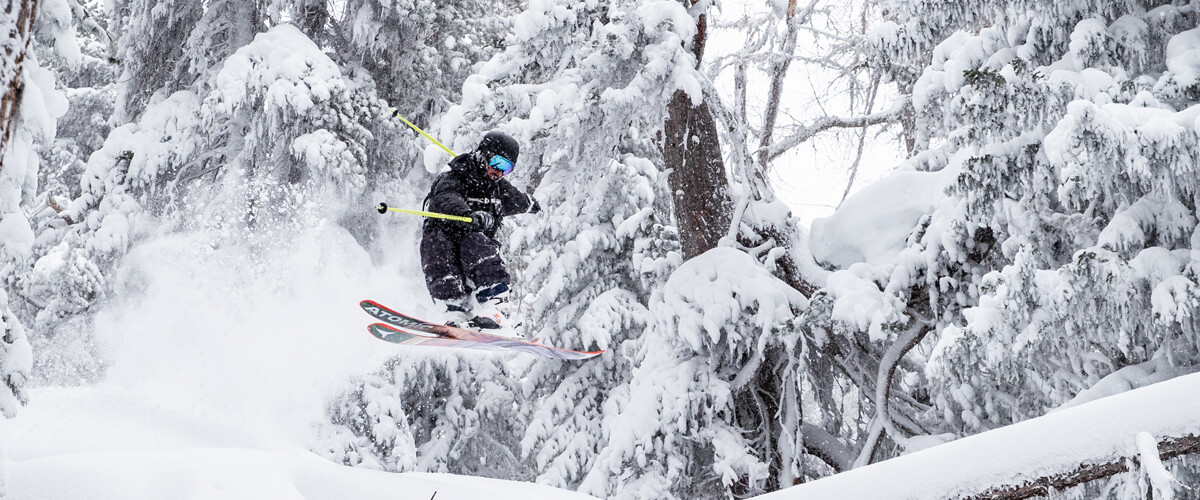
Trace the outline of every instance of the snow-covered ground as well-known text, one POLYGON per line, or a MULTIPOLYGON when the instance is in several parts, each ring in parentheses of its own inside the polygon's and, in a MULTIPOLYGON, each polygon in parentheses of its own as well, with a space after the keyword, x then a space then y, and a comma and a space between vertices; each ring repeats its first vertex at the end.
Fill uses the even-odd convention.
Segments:
POLYGON ((7 424, 4 437, 9 455, 5 463, 9 500, 75 499, 303 499, 434 499, 482 499, 590 498, 582 495, 533 484, 435 474, 398 474, 339 466, 302 449, 277 442, 272 445, 246 446, 259 438, 234 422, 217 423, 208 418, 142 398, 137 394, 114 388, 54 388, 34 391, 31 405, 23 409, 20 417, 7 424))
MULTIPOLYGON (((532 484, 438 474, 396 474, 339 466, 285 442, 265 443, 235 421, 220 422, 117 388, 93 387, 89 388, 47 388, 34 391, 32 403, 2 429, 8 459, 0 461, 0 479, 7 479, 8 495, 13 500, 66 498, 79 499, 296 498, 313 499, 430 498, 589 498, 579 494, 532 484)), ((760 497, 764 499, 930 499, 978 492, 992 484, 1010 484, 1051 472, 1070 470, 1083 461, 1137 454, 1139 433, 1161 437, 1200 432, 1200 374, 1193 374, 1060 411, 1042 417, 760 497)))

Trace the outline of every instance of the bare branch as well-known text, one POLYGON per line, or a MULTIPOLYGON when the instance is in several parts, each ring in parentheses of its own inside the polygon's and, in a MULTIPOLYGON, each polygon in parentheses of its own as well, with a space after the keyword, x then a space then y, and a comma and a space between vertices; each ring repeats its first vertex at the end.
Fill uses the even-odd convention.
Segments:
POLYGON ((909 106, 911 98, 905 97, 896 102, 891 109, 877 113, 850 117, 824 116, 808 126, 802 126, 794 133, 776 144, 769 146, 765 146, 758 151, 760 155, 765 154, 768 161, 772 161, 789 150, 807 141, 820 132, 836 128, 855 128, 866 127, 892 121, 900 117, 909 106))
POLYGON ((764 166, 768 164, 768 155, 764 148, 770 144, 780 105, 785 77, 791 62, 791 55, 794 53, 797 39, 798 25, 811 13, 817 0, 813 0, 801 16, 795 16, 795 8, 796 0, 790 0, 787 13, 786 35, 780 52, 786 56, 780 60, 777 60, 771 67, 771 81, 765 113, 760 144, 759 163, 764 166))
MULTIPOLYGON (((850 168, 850 177, 847 183, 841 199, 839 202, 839 206, 845 201, 855 181, 862 158, 865 147, 867 135, 867 130, 864 126, 861 130, 855 158, 850 168)), ((875 99, 878 94, 880 79, 878 73, 872 80, 866 110, 869 113, 873 110, 875 99)))

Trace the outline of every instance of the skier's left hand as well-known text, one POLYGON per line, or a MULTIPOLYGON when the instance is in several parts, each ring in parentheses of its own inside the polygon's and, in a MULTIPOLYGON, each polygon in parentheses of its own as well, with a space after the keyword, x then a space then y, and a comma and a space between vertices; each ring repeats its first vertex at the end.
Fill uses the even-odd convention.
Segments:
POLYGON ((527 213, 531 213, 535 214, 540 212, 541 208, 539 202, 535 198, 531 197, 530 198, 531 203, 527 213))
POLYGON ((471 226, 471 231, 486 232, 492 229, 495 225, 495 218, 489 213, 485 211, 476 211, 471 214, 472 221, 471 226))

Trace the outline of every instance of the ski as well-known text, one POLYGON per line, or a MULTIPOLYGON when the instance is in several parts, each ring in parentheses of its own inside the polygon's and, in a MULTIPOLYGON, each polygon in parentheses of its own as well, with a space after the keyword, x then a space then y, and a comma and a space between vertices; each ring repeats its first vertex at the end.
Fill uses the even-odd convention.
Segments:
POLYGON ((494 351, 522 352, 550 358, 572 360, 592 358, 606 351, 583 352, 557 348, 534 342, 495 335, 477 331, 425 321, 392 310, 371 300, 364 300, 359 303, 365 312, 382 322, 368 325, 368 331, 375 337, 385 341, 398 344, 434 347, 447 347, 494 351))

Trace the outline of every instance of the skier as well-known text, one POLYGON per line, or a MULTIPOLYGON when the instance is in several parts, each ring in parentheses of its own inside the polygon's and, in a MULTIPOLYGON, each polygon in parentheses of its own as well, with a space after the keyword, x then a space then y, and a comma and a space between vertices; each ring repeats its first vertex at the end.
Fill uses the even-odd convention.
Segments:
POLYGON ((424 223, 420 252, 427 288, 436 305, 443 309, 448 324, 473 326, 484 329, 497 329, 506 325, 509 312, 510 278, 500 254, 500 246, 495 237, 504 216, 541 211, 538 202, 509 183, 503 176, 512 172, 518 159, 519 145, 513 137, 495 130, 486 134, 475 151, 457 156, 449 162, 450 170, 439 175, 425 201, 428 211, 471 217, 474 222, 468 223, 429 218, 424 223))

